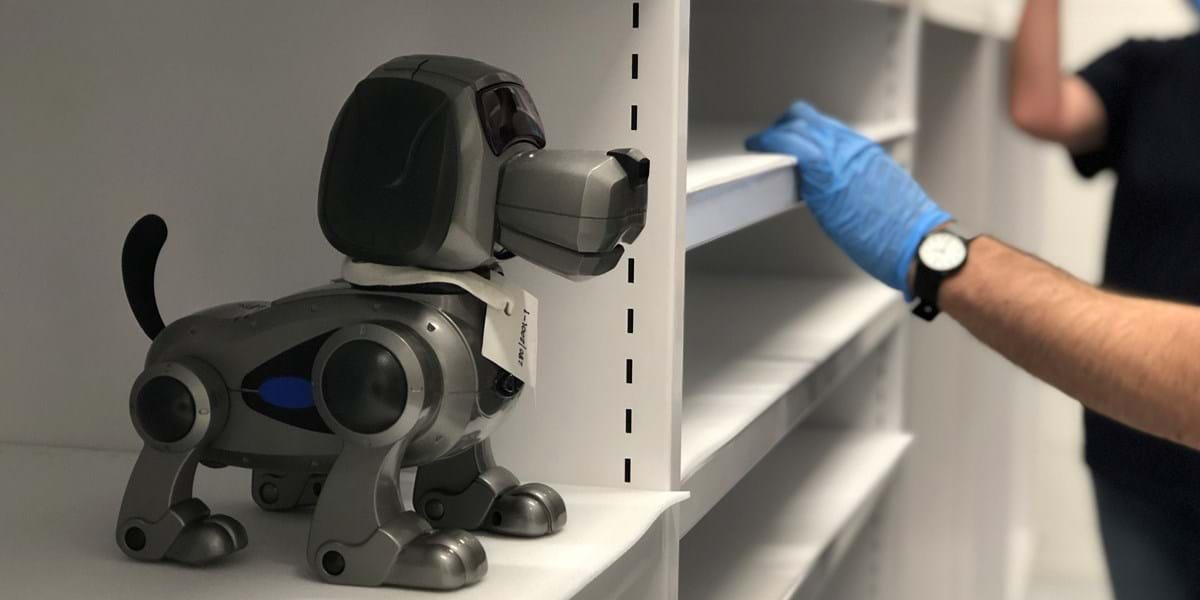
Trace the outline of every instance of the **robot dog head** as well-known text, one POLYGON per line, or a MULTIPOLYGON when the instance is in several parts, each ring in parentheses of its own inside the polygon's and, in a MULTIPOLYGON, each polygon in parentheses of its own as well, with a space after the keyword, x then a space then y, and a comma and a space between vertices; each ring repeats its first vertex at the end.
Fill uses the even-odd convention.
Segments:
POLYGON ((619 242, 632 242, 644 227, 649 161, 634 149, 603 152, 545 150, 545 135, 538 111, 519 77, 478 61, 446 56, 409 56, 388 61, 359 83, 346 102, 332 130, 324 163, 319 198, 319 220, 326 238, 338 250, 356 260, 392 265, 466 271, 492 262, 496 253, 506 250, 567 277, 588 277, 613 269, 623 252, 619 242))

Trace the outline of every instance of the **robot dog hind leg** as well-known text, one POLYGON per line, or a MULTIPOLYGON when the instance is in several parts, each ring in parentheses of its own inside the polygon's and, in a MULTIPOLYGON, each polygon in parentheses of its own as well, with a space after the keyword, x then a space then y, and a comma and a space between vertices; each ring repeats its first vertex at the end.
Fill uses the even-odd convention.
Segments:
POLYGON ((252 497, 260 508, 269 511, 284 511, 315 506, 323 488, 326 477, 325 473, 319 473, 254 469, 251 482, 252 497))
MULTIPOLYGON (((136 381, 129 400, 132 422, 145 443, 129 480, 119 514, 116 535, 117 544, 128 556, 142 560, 169 560, 196 565, 206 563, 246 547, 247 535, 241 524, 227 515, 212 515, 205 504, 192 496, 193 479, 202 448, 221 431, 229 408, 225 385, 216 371, 200 361, 188 360, 150 365, 136 381)), ((164 329, 153 291, 155 265, 168 233, 163 220, 150 214, 137 222, 127 237, 121 259, 126 294, 140 326, 152 340, 164 329)))
POLYGON ((151 561, 168 560, 199 566, 230 554, 247 546, 247 532, 240 523, 227 515, 212 515, 205 504, 192 496, 193 479, 203 445, 217 434, 223 426, 228 404, 224 386, 216 372, 197 360, 152 365, 138 378, 131 395, 131 412, 135 427, 145 442, 128 483, 118 518, 116 541, 123 552, 135 559, 151 561))
POLYGON ((213 515, 202 501, 192 496, 192 481, 196 466, 195 450, 178 453, 165 453, 146 446, 140 455, 128 485, 118 521, 116 540, 123 552, 132 558, 149 561, 168 560, 193 565, 201 565, 231 554, 247 546, 247 532, 238 521, 226 515, 213 515))

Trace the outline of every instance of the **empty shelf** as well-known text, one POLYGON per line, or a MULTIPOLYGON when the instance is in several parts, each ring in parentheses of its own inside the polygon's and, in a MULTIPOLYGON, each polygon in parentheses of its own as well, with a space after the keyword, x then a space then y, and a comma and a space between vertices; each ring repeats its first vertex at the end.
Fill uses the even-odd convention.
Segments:
POLYGON ((738 598, 775 599, 815 599, 819 596, 871 513, 912 439, 909 435, 890 432, 852 432, 800 429, 793 433, 699 524, 682 540, 681 548, 680 597, 695 600, 738 598))
POLYGON ((896 327, 905 311, 897 293, 874 281, 857 278, 845 280, 803 280, 700 276, 689 278, 687 292, 681 456, 681 486, 693 495, 682 507, 681 529, 686 532, 726 494, 896 327))

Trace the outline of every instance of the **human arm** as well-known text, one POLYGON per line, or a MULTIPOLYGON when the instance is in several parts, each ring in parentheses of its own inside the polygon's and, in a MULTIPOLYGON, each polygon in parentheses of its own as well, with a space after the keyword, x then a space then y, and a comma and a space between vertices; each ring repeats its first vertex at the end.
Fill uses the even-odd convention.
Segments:
MULTIPOLYGON (((1200 449, 1200 308, 1127 297, 1100 291, 1045 263, 985 236, 972 243, 965 267, 941 285, 938 300, 941 308, 980 340, 1032 374, 1073 396, 1091 409, 1147 432, 1200 449)), ((882 281, 909 294, 916 242, 951 218, 880 147, 804 103, 797 103, 772 127, 746 141, 751 150, 789 153, 797 159, 802 195, 822 228, 857 264, 882 281)))
POLYGON ((963 270, 943 283, 938 296, 941 308, 977 338, 1020 367, 1096 411, 1122 423, 1200 450, 1200 307, 1129 297, 1099 290, 1048 264, 986 236, 972 242, 969 259, 963 270))
POLYGON ((1015 125, 1033 136, 1062 144, 1074 154, 1097 150, 1106 140, 1108 120, 1104 104, 1094 89, 1080 76, 1062 73, 1060 66, 1060 0, 1027 0, 1012 50, 1009 107, 1010 117, 1015 125))

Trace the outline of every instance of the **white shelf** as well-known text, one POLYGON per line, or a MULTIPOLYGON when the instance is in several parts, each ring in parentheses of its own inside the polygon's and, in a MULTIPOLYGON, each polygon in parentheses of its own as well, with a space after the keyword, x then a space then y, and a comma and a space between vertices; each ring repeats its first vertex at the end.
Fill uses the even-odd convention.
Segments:
POLYGON ((681 530, 686 532, 726 494, 896 327, 905 311, 897 293, 871 280, 857 278, 846 280, 811 280, 694 276, 688 278, 681 443, 681 483, 693 496, 682 506, 681 530))
POLYGON ((970 33, 983 34, 988 31, 988 22, 987 13, 984 6, 978 2, 964 2, 952 0, 923 0, 923 16, 927 19, 942 26, 970 33))
POLYGON ((683 539, 681 546, 680 598, 691 600, 742 598, 769 599, 817 599, 873 509, 911 441, 911 436, 895 432, 858 433, 801 428, 785 440, 748 478, 683 539))
POLYGON ((685 495, 676 493, 558 485, 569 509, 569 523, 560 534, 535 541, 479 534, 489 556, 489 572, 482 583, 449 595, 392 588, 361 588, 328 585, 317 581, 309 572, 304 557, 310 513, 269 513, 259 510, 249 497, 249 471, 240 469, 199 470, 196 492, 213 510, 235 516, 248 530, 251 545, 225 561, 202 569, 166 564, 145 564, 125 558, 112 540, 117 511, 135 455, 127 452, 109 452, 0 444, 0 471, 9 483, 0 497, 0 557, 0 598, 77 598, 96 597, 197 599, 228 598, 348 598, 561 599, 571 598, 599 576, 612 577, 607 571, 631 548, 685 495))
MULTIPOLYGON (((761 127, 723 124, 719 125, 694 125, 689 132, 689 156, 687 166, 687 249, 693 248, 800 206, 794 174, 795 159, 788 155, 749 152, 744 149, 744 140, 761 127)), ((911 135, 916 129, 916 123, 908 118, 857 126, 859 131, 876 142, 887 143, 911 135)))
POLYGON ((1013 37, 1017 28, 1023 3, 1018 0, 922 0, 922 14, 927 19, 942 26, 970 33, 1007 40, 1013 37))

